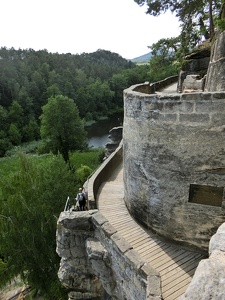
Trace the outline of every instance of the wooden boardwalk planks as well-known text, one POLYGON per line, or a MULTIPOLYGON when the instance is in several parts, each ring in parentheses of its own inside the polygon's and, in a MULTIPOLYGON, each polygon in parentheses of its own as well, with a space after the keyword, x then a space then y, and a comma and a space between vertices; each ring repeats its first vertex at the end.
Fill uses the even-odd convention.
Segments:
POLYGON ((160 272, 161 278, 162 295, 164 300, 177 300, 184 293, 191 280, 199 261, 203 258, 203 255, 183 249, 159 240, 139 226, 136 222, 130 215, 123 200, 124 196, 123 179, 123 169, 121 164, 113 173, 110 179, 102 184, 99 189, 97 197, 98 209, 109 221, 115 228, 143 258, 146 261, 154 268, 160 272))

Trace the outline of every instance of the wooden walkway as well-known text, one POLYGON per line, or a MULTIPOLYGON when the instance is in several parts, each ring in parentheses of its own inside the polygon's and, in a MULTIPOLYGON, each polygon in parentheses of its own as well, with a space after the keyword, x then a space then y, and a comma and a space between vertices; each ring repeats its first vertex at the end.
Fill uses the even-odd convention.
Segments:
POLYGON ((140 226, 136 222, 129 214, 123 200, 124 196, 123 179, 123 169, 121 164, 114 172, 108 181, 102 183, 99 189, 97 199, 98 209, 117 230, 144 259, 153 267, 160 272, 161 278, 161 282, 162 296, 164 300, 173 300, 178 299, 185 291, 192 278, 192 277, 199 262, 204 256, 198 253, 192 252, 186 250, 159 240, 152 234, 148 233, 140 226))

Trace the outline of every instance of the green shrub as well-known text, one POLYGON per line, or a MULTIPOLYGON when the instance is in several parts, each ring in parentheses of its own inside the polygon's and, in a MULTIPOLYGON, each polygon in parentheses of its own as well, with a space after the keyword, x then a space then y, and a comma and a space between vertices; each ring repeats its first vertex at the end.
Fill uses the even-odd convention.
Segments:
POLYGON ((35 141, 24 143, 23 142, 20 146, 16 146, 12 148, 6 152, 5 156, 10 156, 14 155, 18 153, 37 153, 39 148, 43 147, 44 143, 42 140, 38 140, 40 141, 35 141))
POLYGON ((93 149, 86 152, 75 152, 70 155, 77 172, 73 173, 60 155, 54 155, 50 154, 42 155, 34 155, 22 153, 0 159, 0 209, 1 213, 0 224, 0 254, 4 259, 4 263, 0 260, 0 280, 1 284, 5 284, 10 278, 20 275, 23 280, 32 286, 36 291, 40 289, 47 299, 64 299, 64 290, 61 286, 58 280, 57 275, 60 259, 55 251, 56 247, 56 242, 55 237, 57 220, 61 211, 63 211, 67 197, 75 198, 74 197, 80 184, 84 182, 91 172, 97 168, 101 162, 99 159, 102 149, 93 149))
POLYGON ((87 166, 94 171, 102 162, 104 155, 104 149, 102 148, 93 148, 91 149, 83 152, 77 151, 70 154, 70 163, 72 167, 75 171, 81 167, 82 165, 86 165, 87 166))
POLYGON ((216 26, 222 31, 224 31, 225 29, 225 18, 223 18, 221 19, 216 21, 216 26))
POLYGON ((77 169, 75 173, 77 180, 80 184, 78 185, 83 186, 84 183, 91 174, 92 173, 92 169, 89 167, 85 165, 81 165, 81 167, 77 169))

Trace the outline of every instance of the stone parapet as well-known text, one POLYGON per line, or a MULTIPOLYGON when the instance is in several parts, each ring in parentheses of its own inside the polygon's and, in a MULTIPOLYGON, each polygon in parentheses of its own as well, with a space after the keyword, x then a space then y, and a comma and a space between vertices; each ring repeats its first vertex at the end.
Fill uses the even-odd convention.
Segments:
POLYGON ((175 82, 177 82, 178 78, 178 75, 174 75, 166 78, 160 81, 152 83, 146 82, 146 83, 142 85, 138 85, 134 86, 134 91, 138 91, 139 92, 149 94, 153 94, 156 92, 161 90, 162 89, 175 82))
POLYGON ((96 197, 99 187, 103 181, 106 181, 107 179, 111 174, 111 170, 115 168, 121 163, 123 151, 122 150, 123 145, 122 140, 119 145, 115 151, 109 155, 109 156, 99 167, 85 183, 84 185, 86 190, 88 194, 88 207, 89 209, 93 209, 97 208, 96 197))
POLYGON ((104 299, 105 292, 114 299, 145 300, 143 299, 161 300, 160 278, 159 273, 143 260, 139 255, 121 235, 117 233, 116 229, 96 210, 84 212, 64 212, 60 215, 57 226, 57 252, 61 259, 60 268, 58 274, 60 280, 65 287, 70 291, 69 294, 70 299, 104 299))

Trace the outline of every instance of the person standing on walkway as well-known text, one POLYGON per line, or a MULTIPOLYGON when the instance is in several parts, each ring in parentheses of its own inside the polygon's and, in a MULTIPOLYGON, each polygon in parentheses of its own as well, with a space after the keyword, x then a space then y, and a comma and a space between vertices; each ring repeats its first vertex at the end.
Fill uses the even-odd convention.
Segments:
POLYGON ((86 198, 84 193, 83 192, 82 188, 79 188, 79 191, 76 197, 76 201, 78 201, 80 211, 84 211, 85 210, 86 202, 86 198))

